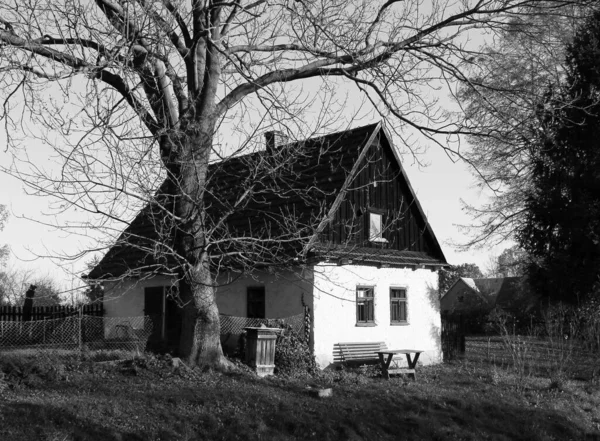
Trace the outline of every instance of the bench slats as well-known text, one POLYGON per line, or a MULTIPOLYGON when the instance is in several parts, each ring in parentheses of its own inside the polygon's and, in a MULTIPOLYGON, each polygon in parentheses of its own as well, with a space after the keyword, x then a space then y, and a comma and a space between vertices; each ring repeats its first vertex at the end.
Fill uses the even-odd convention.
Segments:
POLYGON ((334 344, 334 361, 339 362, 374 362, 378 361, 378 356, 375 352, 388 350, 385 342, 344 342, 340 343, 334 344))

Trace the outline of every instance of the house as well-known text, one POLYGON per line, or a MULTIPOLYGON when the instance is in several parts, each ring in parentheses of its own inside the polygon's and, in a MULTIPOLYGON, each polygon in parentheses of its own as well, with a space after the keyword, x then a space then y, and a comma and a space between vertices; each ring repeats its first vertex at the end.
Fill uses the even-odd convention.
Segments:
MULTIPOLYGON (((324 368, 334 363, 334 345, 340 342, 385 342, 389 348, 414 348, 426 350, 420 357, 423 364, 441 361, 440 318, 437 269, 447 265, 444 255, 409 182, 397 153, 382 125, 378 123, 300 142, 273 144, 275 136, 269 135, 266 150, 212 164, 209 169, 207 222, 240 237, 260 238, 262 249, 282 248, 280 265, 258 263, 252 268, 241 267, 223 256, 261 251, 250 247, 256 240, 232 242, 215 252, 214 260, 219 269, 217 280, 217 302, 220 313, 232 316, 275 318, 301 314, 307 306, 311 315, 310 343, 319 365, 324 368), (275 155, 296 158, 276 169, 276 185, 247 186, 250 176, 255 180, 258 167, 275 155), (232 214, 225 208, 249 194, 260 194, 240 212, 232 214), (292 223, 295 227, 289 235, 282 227, 292 223), (228 215, 226 222, 217 222, 228 215)), ((177 264, 155 252, 164 236, 164 218, 146 206, 88 276, 103 282, 105 288, 104 309, 110 318, 156 314, 160 318, 157 336, 166 341, 177 342, 178 309, 170 294, 175 280, 168 270, 177 264)))
POLYGON ((495 308, 518 315, 527 313, 533 310, 538 303, 529 288, 525 277, 481 278, 469 278, 461 277, 442 296, 440 302, 442 312, 476 313, 487 314, 495 308))

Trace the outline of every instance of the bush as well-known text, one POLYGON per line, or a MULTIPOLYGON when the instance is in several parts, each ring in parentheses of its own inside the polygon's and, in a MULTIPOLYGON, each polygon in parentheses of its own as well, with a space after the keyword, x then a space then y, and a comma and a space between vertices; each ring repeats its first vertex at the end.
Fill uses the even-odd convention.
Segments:
POLYGON ((22 383, 31 385, 41 381, 59 381, 65 378, 66 367, 63 360, 58 357, 47 355, 43 357, 35 356, 28 354, 15 354, 11 356, 3 356, 0 360, 0 374, 10 382, 15 383, 22 383))
POLYGON ((318 368, 313 354, 309 347, 308 342, 304 341, 289 325, 285 325, 282 332, 277 337, 275 353, 275 373, 279 375, 294 376, 313 374, 317 372, 318 368))
POLYGON ((578 336, 582 341, 587 349, 591 351, 598 352, 600 351, 600 301, 598 297, 600 296, 600 288, 596 288, 595 293, 595 297, 578 307, 575 312, 575 315, 577 323, 578 336))

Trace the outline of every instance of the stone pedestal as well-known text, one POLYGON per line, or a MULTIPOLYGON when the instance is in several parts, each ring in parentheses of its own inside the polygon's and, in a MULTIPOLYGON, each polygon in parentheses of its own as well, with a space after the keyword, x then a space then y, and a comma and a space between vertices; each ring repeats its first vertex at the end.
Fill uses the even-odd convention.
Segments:
POLYGON ((280 332, 280 328, 252 327, 243 328, 247 331, 246 344, 246 363, 255 370, 258 376, 263 377, 269 375, 273 375, 275 365, 274 362, 277 333, 280 332))

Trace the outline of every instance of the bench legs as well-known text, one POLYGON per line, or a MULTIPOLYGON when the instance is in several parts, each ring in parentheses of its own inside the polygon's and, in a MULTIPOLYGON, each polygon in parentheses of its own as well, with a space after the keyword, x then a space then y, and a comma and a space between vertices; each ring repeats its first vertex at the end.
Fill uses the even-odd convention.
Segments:
POLYGON ((393 358, 393 354, 387 354, 387 359, 383 356, 385 355, 380 353, 379 356, 380 365, 383 378, 388 379, 389 379, 389 367, 393 358))
MULTIPOLYGON (((407 375, 412 376, 413 380, 416 380, 416 367, 419 357, 420 353, 415 353, 414 359, 410 356, 412 355, 407 352, 406 357, 408 365, 408 368, 404 369, 399 369, 402 373, 406 373, 407 375)), ((387 357, 380 353, 379 356, 380 365, 383 378, 389 379, 389 367, 392 361, 394 354, 387 354, 386 353, 387 357)))

